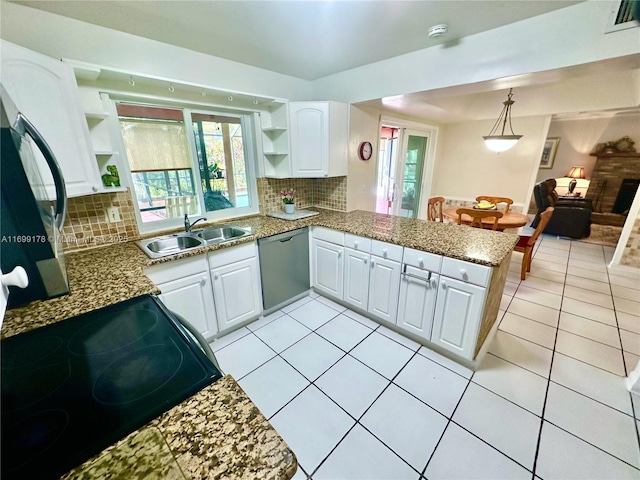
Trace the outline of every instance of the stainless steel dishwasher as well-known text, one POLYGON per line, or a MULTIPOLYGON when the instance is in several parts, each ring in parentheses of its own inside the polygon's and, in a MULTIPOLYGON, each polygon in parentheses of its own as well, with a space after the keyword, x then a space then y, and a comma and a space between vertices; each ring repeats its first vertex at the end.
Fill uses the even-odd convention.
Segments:
POLYGON ((310 289, 308 226, 296 230, 264 238, 258 240, 263 298, 264 309, 267 310, 288 300, 310 289))

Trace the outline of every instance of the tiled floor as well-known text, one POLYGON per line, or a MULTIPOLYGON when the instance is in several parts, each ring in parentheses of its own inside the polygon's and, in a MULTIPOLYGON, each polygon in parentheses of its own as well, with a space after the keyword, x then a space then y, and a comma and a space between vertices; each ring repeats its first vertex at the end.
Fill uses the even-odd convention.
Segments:
POLYGON ((519 281, 521 255, 515 252, 499 314, 500 326, 480 369, 475 373, 325 298, 311 295, 212 344, 224 372, 232 374, 295 452, 300 466, 295 478, 334 479, 418 479, 422 478, 549 479, 640 479, 640 398, 633 401, 621 382, 626 370, 633 369, 640 358, 640 275, 610 275, 606 268, 613 248, 544 236, 539 243, 528 279, 519 281))

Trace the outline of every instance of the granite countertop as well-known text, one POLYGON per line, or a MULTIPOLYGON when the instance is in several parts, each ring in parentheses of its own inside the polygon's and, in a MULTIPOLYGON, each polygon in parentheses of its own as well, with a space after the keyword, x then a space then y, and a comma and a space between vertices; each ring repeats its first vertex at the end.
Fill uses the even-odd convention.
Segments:
MULTIPOLYGON (((359 211, 345 213, 318 209, 319 215, 296 221, 287 221, 264 216, 257 216, 225 222, 252 229, 252 235, 228 243, 196 248, 177 255, 158 259, 149 259, 134 242, 130 242, 68 253, 65 258, 70 287, 69 295, 45 301, 35 301, 26 306, 6 311, 0 336, 8 337, 53 323, 144 294, 160 293, 157 287, 143 272, 146 267, 221 249, 307 226, 322 226, 407 247, 489 266, 498 266, 511 252, 518 238, 514 235, 449 224, 423 221, 359 211)), ((185 475, 194 478, 291 478, 297 467, 296 460, 284 442, 231 376, 226 376, 130 435, 69 474, 67 478, 101 478, 106 467, 111 477, 116 465, 125 469, 127 478, 149 478, 151 472, 159 478, 181 478, 185 475)))
POLYGON ((232 377, 226 376, 179 404, 78 467, 64 475, 63 479, 86 479, 119 478, 147 480, 152 479, 181 479, 185 478, 202 479, 289 479, 296 473, 297 462, 294 454, 232 377))
POLYGON ((149 259, 134 242, 123 243, 68 253, 65 257, 70 286, 70 294, 55 299, 33 302, 24 307, 8 310, 3 321, 1 336, 7 337, 106 306, 147 293, 160 293, 158 289, 144 273, 145 267, 203 254, 209 251, 215 251, 306 226, 322 226, 419 250, 488 266, 498 266, 511 252, 518 239, 516 235, 450 224, 444 224, 360 211, 342 212, 317 209, 321 214, 296 221, 287 221, 265 216, 256 216, 224 222, 252 229, 252 235, 225 243, 195 248, 176 255, 155 259, 149 259))

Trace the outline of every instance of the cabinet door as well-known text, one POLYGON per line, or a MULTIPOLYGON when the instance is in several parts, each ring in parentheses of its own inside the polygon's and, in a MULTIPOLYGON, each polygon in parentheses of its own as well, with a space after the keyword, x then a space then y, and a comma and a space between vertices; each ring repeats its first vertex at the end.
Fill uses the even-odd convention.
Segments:
POLYGON ((290 107, 290 134, 292 171, 293 177, 323 177, 328 176, 329 160, 329 106, 327 102, 291 102, 290 107))
POLYGON ((439 281, 439 275, 432 275, 430 279, 417 269, 407 266, 407 275, 403 275, 401 281, 397 320, 397 325, 403 329, 427 340, 431 340, 431 334, 439 281))
POLYGON ((442 276, 440 279, 435 312, 431 341, 450 351, 467 359, 472 359, 477 338, 478 331, 482 316, 486 292, 485 288, 480 287, 442 276))
POLYGON ((369 273, 369 254, 347 248, 345 248, 344 253, 345 260, 344 271, 344 294, 343 298, 347 303, 366 310, 368 305, 369 273))
POLYGON ((239 323, 259 316, 262 310, 261 305, 260 281, 257 258, 251 258, 226 265, 211 270, 215 303, 219 329, 224 331, 239 323))
POLYGON ((396 322, 401 271, 401 267, 400 263, 371 255, 370 266, 368 312, 377 317, 392 323, 396 322))
POLYGON ((189 276, 183 278, 157 285, 161 291, 160 300, 171 310, 183 317, 194 326, 206 338, 214 336, 217 332, 217 327, 214 302, 208 272, 203 272, 198 274, 189 276))
POLYGON ((344 247, 320 240, 314 239, 312 251, 312 270, 313 272, 312 285, 319 291, 339 299, 343 299, 343 257, 344 247))
MULTIPOLYGON (((32 122, 48 143, 61 167, 64 177, 68 196, 76 196, 94 193, 102 187, 96 161, 90 146, 88 127, 80 109, 76 82, 71 67, 57 60, 6 42, 2 42, 2 83, 11 98, 21 112, 32 122)), ((56 198, 52 178, 48 175, 44 179, 49 197, 56 198)), ((40 158, 41 171, 48 172, 44 159, 40 158)))

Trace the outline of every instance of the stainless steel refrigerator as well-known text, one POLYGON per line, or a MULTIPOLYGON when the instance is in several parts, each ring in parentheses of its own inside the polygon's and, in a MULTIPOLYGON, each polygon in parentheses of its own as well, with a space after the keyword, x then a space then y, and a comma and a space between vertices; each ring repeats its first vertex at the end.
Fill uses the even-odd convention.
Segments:
POLYGON ((1 270, 6 273, 18 266, 24 267, 29 278, 29 286, 24 289, 10 287, 8 307, 26 304, 34 300, 52 298, 69 293, 69 287, 60 237, 66 214, 67 200, 64 179, 60 168, 50 148, 35 126, 20 112, 2 85, 0 85, 1 114, 0 163, 0 260, 1 270), (50 198, 45 188, 45 179, 55 184, 55 198, 50 198))

